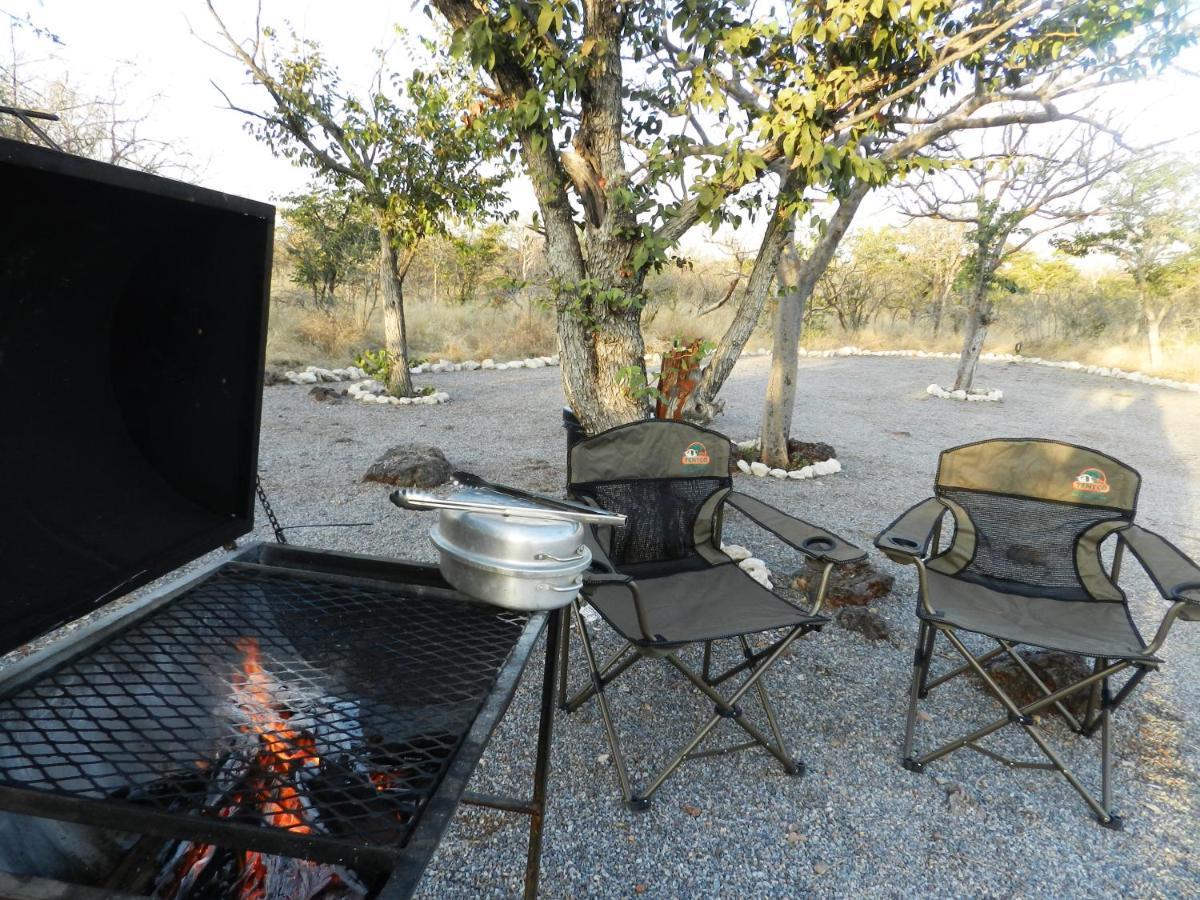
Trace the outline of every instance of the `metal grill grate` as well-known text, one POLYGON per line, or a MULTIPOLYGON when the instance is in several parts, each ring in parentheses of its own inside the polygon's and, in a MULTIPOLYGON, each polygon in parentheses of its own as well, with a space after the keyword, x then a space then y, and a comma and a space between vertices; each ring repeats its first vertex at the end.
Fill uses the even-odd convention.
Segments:
POLYGON ((304 841, 386 849, 402 848, 421 809, 435 791, 524 628, 527 617, 396 587, 357 585, 315 575, 273 572, 251 565, 231 563, 132 626, 0 700, 0 786, 123 805, 220 823, 286 832, 304 841))

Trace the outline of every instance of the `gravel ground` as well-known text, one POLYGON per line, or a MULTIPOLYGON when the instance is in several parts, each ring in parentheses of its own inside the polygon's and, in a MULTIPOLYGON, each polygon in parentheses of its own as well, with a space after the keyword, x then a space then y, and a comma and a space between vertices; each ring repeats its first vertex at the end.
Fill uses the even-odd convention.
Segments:
MULTIPOLYGON (((1181 622, 1164 648, 1165 664, 1117 715, 1117 802, 1127 822, 1123 834, 1101 829, 1065 781, 1051 772, 1008 771, 978 754, 955 753, 916 776, 897 765, 915 629, 913 574, 875 557, 897 575, 896 591, 876 607, 893 629, 893 640, 876 644, 834 626, 800 641, 771 677, 772 695, 793 753, 808 765, 805 778, 787 778, 765 752, 754 751, 688 763, 660 790, 649 812, 633 815, 622 807, 594 703, 557 721, 542 883, 543 896, 777 897, 806 895, 919 896, 1195 896, 1200 874, 1200 627, 1181 622)), ((939 449, 988 436, 1041 436, 1105 448, 1140 469, 1144 478, 1139 519, 1200 559, 1200 397, 1074 373, 1008 364, 983 365, 980 386, 1005 391, 1000 404, 964 404, 927 397, 924 386, 952 378, 952 360, 850 358, 801 360, 795 435, 834 444, 844 473, 802 482, 740 477, 737 486, 868 547, 874 534, 907 506, 929 495, 939 449)), ((447 407, 386 407, 312 402, 306 387, 272 386, 265 394, 260 468, 283 524, 371 521, 372 527, 293 531, 294 543, 425 560, 435 559, 426 535, 433 518, 392 508, 384 486, 359 481, 364 469, 389 446, 406 440, 439 446, 454 464, 495 480, 540 490, 560 490, 565 474, 559 369, 422 376, 454 399, 447 407)), ((525 818, 466 807, 459 812, 420 889, 420 897, 500 897, 518 894, 525 862, 525 818)), ((680 746, 711 708, 662 663, 641 662, 620 680, 612 702, 636 782, 680 746)), ((471 788, 520 794, 528 790, 536 731, 538 677, 528 677, 482 763, 471 788)), ((992 719, 997 707, 966 686, 935 691, 918 734, 918 749, 992 719)), ((754 436, 769 360, 741 361, 723 392, 727 411, 713 426, 739 440, 754 436)), ((773 539, 732 522, 725 539, 747 545, 768 562, 779 584, 799 560, 773 539)), ((1098 743, 1050 726, 1064 757, 1098 791, 1098 743)), ((1141 577, 1127 579, 1136 618, 1151 635, 1167 606, 1141 577)), ((1004 729, 993 745, 1023 757, 1037 752, 1015 729, 1004 729)), ((716 736, 736 739, 733 726, 720 726, 716 736)))

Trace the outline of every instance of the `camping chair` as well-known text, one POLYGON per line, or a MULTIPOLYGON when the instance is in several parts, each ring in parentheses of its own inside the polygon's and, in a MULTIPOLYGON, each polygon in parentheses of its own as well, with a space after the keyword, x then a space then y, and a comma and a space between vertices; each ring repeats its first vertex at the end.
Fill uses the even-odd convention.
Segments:
POLYGON ((595 564, 571 613, 590 675, 590 685, 568 700, 566 676, 569 647, 562 646, 560 707, 569 711, 596 697, 624 801, 632 810, 646 809, 652 794, 688 759, 762 746, 791 774, 802 774, 803 766, 789 754, 767 691, 765 675, 797 637, 829 621, 818 614, 833 564, 863 559, 864 552, 829 532, 789 516, 753 498, 731 490, 729 439, 718 433, 673 420, 645 420, 614 428, 574 444, 568 455, 568 487, 572 498, 627 515, 626 526, 592 528, 588 540, 595 564), (605 690, 615 679, 643 658, 662 658, 716 705, 714 712, 686 745, 639 792, 632 789, 605 690), (759 584, 720 549, 721 517, 732 507, 805 555, 824 564, 819 590, 812 612, 800 609, 759 584), (619 652, 602 665, 598 665, 587 621, 580 611, 588 602, 624 641, 619 652), (745 731, 751 740, 736 746, 704 751, 697 750, 722 719, 729 719, 745 731), (713 641, 736 640, 742 661, 717 675, 711 672, 713 641), (738 702, 753 689, 762 708, 771 737, 746 717, 738 702), (698 673, 680 660, 680 649, 704 643, 703 669, 698 673), (783 633, 763 649, 753 651, 746 635, 779 629, 783 633), (744 672, 747 676, 733 692, 724 695, 717 688, 744 672))
POLYGON ((912 507, 877 537, 875 545, 896 562, 916 565, 919 579, 919 628, 904 740, 903 766, 914 772, 964 746, 1014 768, 1039 768, 1059 771, 1107 828, 1123 827, 1112 806, 1112 713, 1161 661, 1155 656, 1175 619, 1200 621, 1200 569, 1163 538, 1132 524, 1141 478, 1135 470, 1095 450, 1041 439, 988 440, 956 447, 941 453, 934 497, 912 507), (1005 716, 919 757, 912 754, 918 702, 936 687, 969 672, 977 676, 1005 709, 1005 716), (1064 764, 1032 717, 1053 705, 1075 732, 1088 736, 1101 731, 1101 797, 1099 801, 1064 764), (1117 585, 1124 548, 1129 548, 1171 605, 1150 644, 1145 643, 1132 619, 1125 594, 1117 585), (1048 686, 1015 650, 1022 643, 1094 659, 1090 675, 1070 685, 1048 686), (1050 762, 1013 760, 980 745, 980 740, 1012 723, 1024 730, 1050 762), (1022 706, 1009 696, 983 666, 1004 653, 1033 681, 1041 697, 1022 706), (937 636, 942 635, 965 663, 930 680, 930 664, 937 636), (998 646, 974 656, 957 632, 984 634, 998 646), (938 552, 942 518, 949 511, 955 531, 948 549, 938 552), (1089 692, 1083 717, 1073 716, 1064 701, 1085 689, 1089 692), (1111 568, 1106 571, 1099 548, 1110 537, 1115 539, 1111 568), (1114 693, 1111 681, 1129 669, 1129 676, 1114 693))

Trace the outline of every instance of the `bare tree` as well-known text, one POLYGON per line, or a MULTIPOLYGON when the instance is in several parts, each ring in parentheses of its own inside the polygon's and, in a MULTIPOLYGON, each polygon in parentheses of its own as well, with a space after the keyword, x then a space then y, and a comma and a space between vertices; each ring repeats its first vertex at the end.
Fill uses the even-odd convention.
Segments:
POLYGON ((1089 125, 1075 125, 1049 142, 1033 143, 1028 125, 1006 127, 991 153, 984 147, 974 153, 959 145, 952 151, 961 158, 975 158, 968 166, 935 174, 911 185, 911 196, 903 208, 909 217, 927 217, 966 226, 964 270, 969 278, 968 305, 961 356, 953 389, 970 391, 989 326, 996 316, 991 295, 999 266, 1040 237, 1095 214, 1096 209, 1088 207, 1089 193, 1096 184, 1130 163, 1130 152, 1089 125))

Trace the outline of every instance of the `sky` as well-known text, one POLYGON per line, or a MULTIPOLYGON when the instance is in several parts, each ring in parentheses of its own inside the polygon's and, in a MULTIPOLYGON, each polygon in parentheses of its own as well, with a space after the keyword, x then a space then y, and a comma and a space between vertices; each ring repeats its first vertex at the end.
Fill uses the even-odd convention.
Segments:
MULTIPOLYGON (((279 158, 245 132, 243 115, 226 109, 214 82, 246 106, 259 107, 263 99, 245 77, 243 67, 203 42, 217 37, 203 0, 0 0, 0 60, 10 61, 15 51, 23 72, 46 79, 67 76, 82 93, 105 92, 116 73, 128 110, 147 113, 143 133, 187 147, 195 164, 191 179, 208 187, 261 200, 272 201, 304 188, 308 175, 279 158), (32 21, 61 38, 61 45, 36 36, 26 26, 7 33, 9 16, 32 21)), ((375 68, 373 49, 391 47, 394 62, 404 59, 394 26, 400 24, 414 33, 429 33, 430 23, 411 0, 263 0, 263 23, 281 25, 287 21, 301 36, 316 38, 349 85, 367 84, 375 68)), ((1193 157, 1200 153, 1200 79, 1175 72, 1163 78, 1108 90, 1103 103, 1118 113, 1135 145, 1173 140, 1172 149, 1193 157)), ((214 0, 236 37, 253 33, 253 0, 214 0)), ((856 227, 895 223, 900 219, 881 194, 866 204, 856 220, 856 227)), ((512 190, 513 203, 524 219, 534 207, 529 184, 517 183, 512 190)), ((1200 72, 1200 51, 1191 51, 1182 60, 1184 68, 1200 72)), ((755 242, 757 228, 746 228, 737 237, 755 242)))

